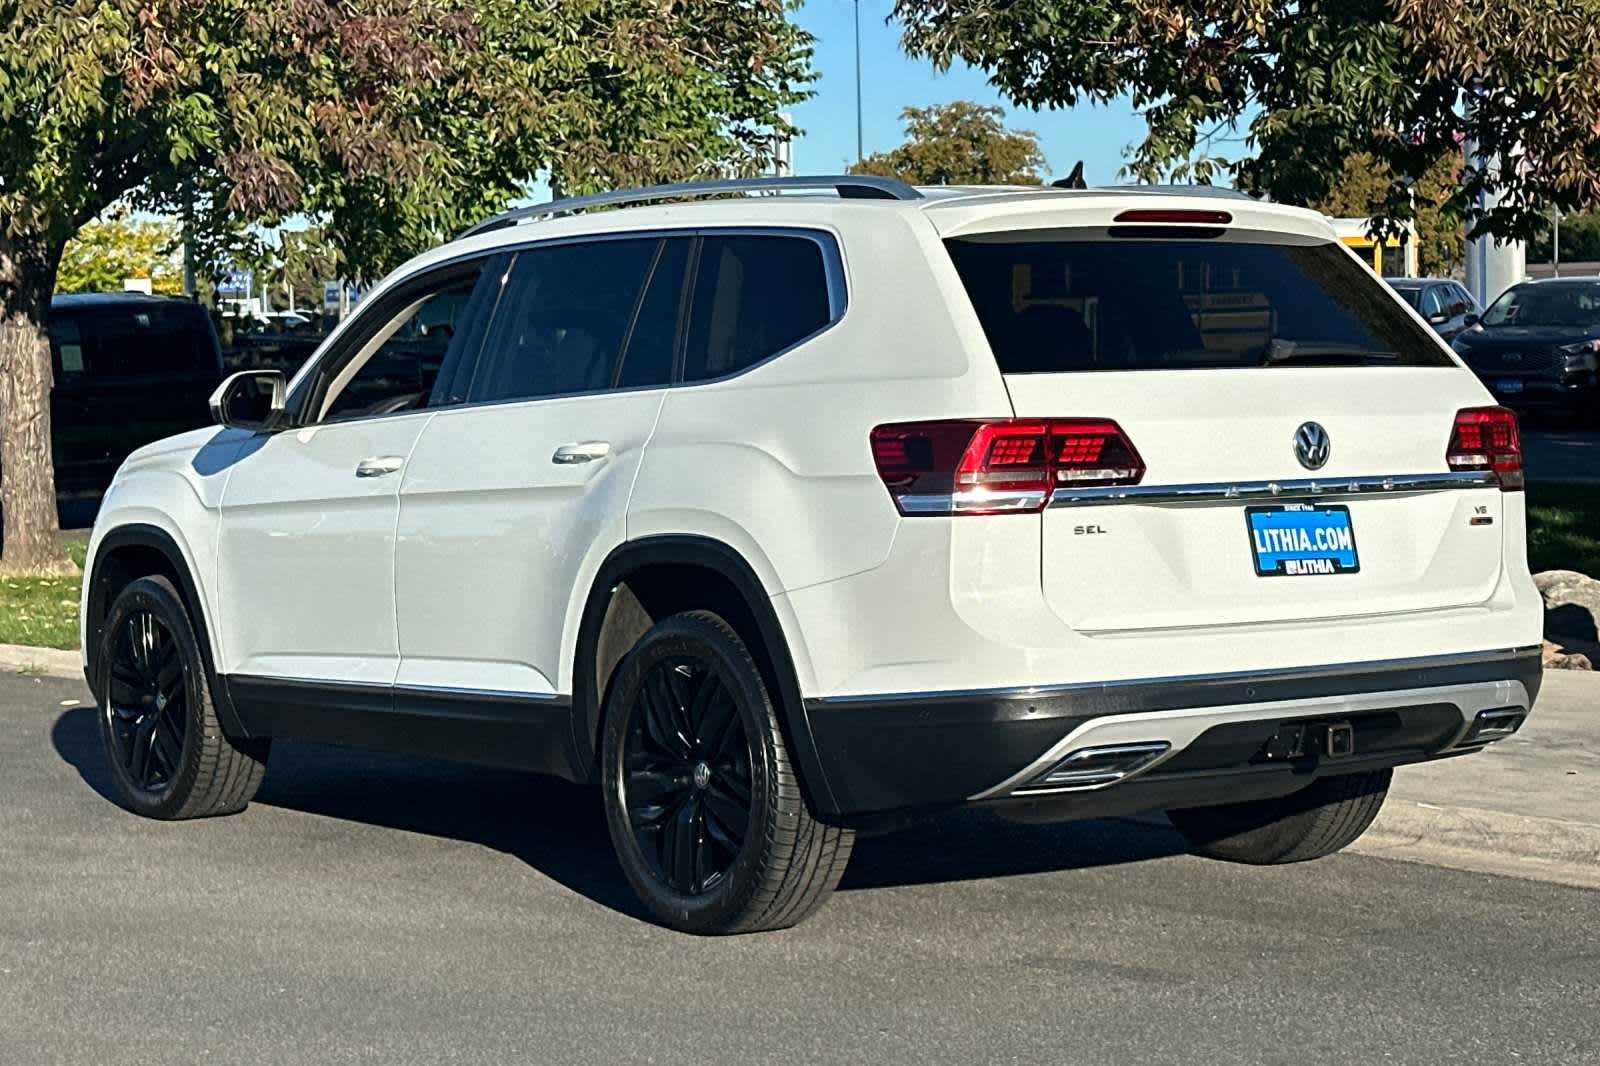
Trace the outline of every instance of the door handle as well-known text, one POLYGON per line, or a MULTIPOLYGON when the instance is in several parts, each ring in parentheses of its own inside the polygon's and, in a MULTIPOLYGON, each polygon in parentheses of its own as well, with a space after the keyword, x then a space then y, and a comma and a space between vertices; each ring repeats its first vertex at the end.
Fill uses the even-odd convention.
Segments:
POLYGON ((590 441, 563 445, 557 448, 552 457, 552 463, 562 465, 586 463, 605 459, 609 456, 611 448, 610 443, 605 441, 590 441))
POLYGON ((359 478, 369 478, 385 476, 401 469, 404 461, 402 457, 396 456, 367 458, 358 463, 355 474, 359 478))

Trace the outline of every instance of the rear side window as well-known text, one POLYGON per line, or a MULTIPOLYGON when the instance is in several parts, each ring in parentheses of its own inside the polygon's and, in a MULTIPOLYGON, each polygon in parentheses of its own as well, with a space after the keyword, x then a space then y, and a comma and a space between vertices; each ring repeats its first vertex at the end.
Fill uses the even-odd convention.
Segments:
POLYGON ((1273 244, 1223 240, 1103 239, 1096 237, 1040 241, 952 240, 947 245, 1003 373, 1015 373, 1329 365, 1453 366, 1434 338, 1400 309, 1376 280, 1335 243, 1273 244))
MULTIPOLYGON (((614 387, 621 355, 647 281, 663 241, 653 238, 598 241, 534 248, 517 254, 493 321, 468 398, 472 402, 526 399, 603 390, 614 387)), ((651 356, 644 348, 660 339, 654 334, 640 338, 639 361, 642 375, 651 356)))
POLYGON ((135 304, 53 314, 50 333, 56 369, 64 375, 84 375, 91 378, 188 375, 203 374, 214 376, 220 371, 220 359, 214 333, 203 309, 176 301, 170 306, 135 304))
POLYGON ((780 352, 827 325, 832 320, 827 275, 822 249, 816 241, 802 237, 755 235, 707 236, 703 242, 695 280, 686 342, 683 380, 689 382, 709 380, 736 373, 780 352))

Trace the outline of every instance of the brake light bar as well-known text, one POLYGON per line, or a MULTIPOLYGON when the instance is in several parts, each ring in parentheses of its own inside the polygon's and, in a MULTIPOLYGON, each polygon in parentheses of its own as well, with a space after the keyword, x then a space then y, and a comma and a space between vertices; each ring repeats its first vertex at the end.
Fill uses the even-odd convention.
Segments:
POLYGON ((1121 212, 1115 216, 1114 223, 1125 223, 1225 225, 1232 222, 1233 218, 1230 212, 1218 210, 1186 209, 1129 209, 1121 212))
POLYGON ((1497 406, 1464 409, 1457 412, 1447 451, 1447 465, 1453 471, 1493 471, 1502 491, 1518 491, 1524 488, 1525 480, 1519 430, 1515 414, 1509 409, 1497 406))
POLYGON ((953 420, 887 424, 873 429, 870 441, 877 470, 902 515, 1032 513, 1044 509, 1057 486, 1137 484, 1147 469, 1128 436, 1113 420, 1060 418, 1052 419, 953 420))

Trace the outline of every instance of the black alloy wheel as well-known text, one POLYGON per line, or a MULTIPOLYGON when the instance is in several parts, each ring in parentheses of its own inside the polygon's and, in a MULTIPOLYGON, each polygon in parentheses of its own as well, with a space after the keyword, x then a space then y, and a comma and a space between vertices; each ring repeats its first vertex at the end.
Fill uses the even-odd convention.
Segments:
POLYGON ((753 785, 750 748, 734 696, 719 676, 714 664, 685 655, 653 662, 636 692, 624 747, 622 786, 627 816, 640 849, 656 876, 678 893, 693 896, 716 889, 743 850, 750 823, 753 785))
POLYGON ((672 928, 697 934, 727 934, 786 928, 804 919, 828 897, 844 872, 853 844, 853 831, 817 821, 809 810, 791 759, 769 684, 744 637, 719 615, 708 610, 688 610, 662 618, 643 633, 617 667, 606 689, 600 763, 607 827, 625 877, 653 917, 672 928))
POLYGON ((188 717, 186 674, 182 655, 172 631, 149 609, 131 612, 111 639, 110 680, 104 711, 113 754, 133 785, 146 792, 157 795, 170 788, 181 768, 188 717))
POLYGON ((207 662, 184 598, 172 581, 162 574, 135 579, 119 592, 105 615, 91 665, 91 686, 99 699, 98 722, 116 796, 125 807, 146 817, 168 820, 211 816, 243 810, 260 786, 271 741, 227 734, 218 718, 207 662))

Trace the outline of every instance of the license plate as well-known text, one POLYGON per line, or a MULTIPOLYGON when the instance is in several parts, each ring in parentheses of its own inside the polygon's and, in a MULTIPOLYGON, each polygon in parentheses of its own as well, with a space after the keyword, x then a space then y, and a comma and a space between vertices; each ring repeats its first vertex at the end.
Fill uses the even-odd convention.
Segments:
POLYGON ((1497 392, 1508 395, 1522 393, 1525 384, 1519 379, 1506 379, 1495 382, 1494 387, 1497 392))
POLYGON ((1245 508, 1255 570, 1258 576, 1304 576, 1359 572, 1360 567, 1350 514, 1346 506, 1286 505, 1245 508))

